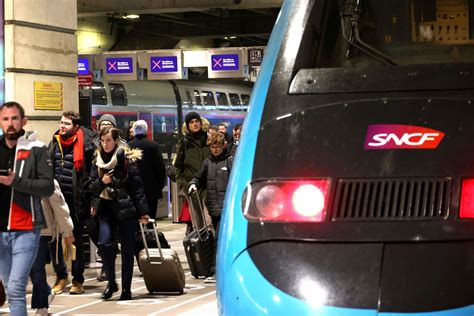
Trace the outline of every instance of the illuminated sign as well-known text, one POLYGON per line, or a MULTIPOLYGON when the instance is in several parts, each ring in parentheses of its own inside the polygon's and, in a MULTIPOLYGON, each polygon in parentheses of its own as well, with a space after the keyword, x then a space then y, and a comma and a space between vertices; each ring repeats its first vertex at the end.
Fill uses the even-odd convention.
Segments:
POLYGON ((150 68, 151 72, 160 73, 173 72, 177 72, 178 70, 178 57, 176 56, 151 56, 150 59, 150 68))
POLYGON ((80 58, 79 56, 78 61, 78 75, 85 75, 89 74, 89 59, 87 58, 80 58))
POLYGON ((239 55, 237 54, 219 54, 217 55, 211 55, 211 62, 212 70, 215 71, 232 71, 239 70, 239 55))
POLYGON ((389 124, 377 124, 368 126, 364 149, 436 149, 444 136, 444 133, 433 129, 423 127, 407 125, 389 124))
POLYGON ((106 73, 109 74, 129 74, 133 73, 133 58, 131 57, 123 57, 119 58, 106 58, 106 73))

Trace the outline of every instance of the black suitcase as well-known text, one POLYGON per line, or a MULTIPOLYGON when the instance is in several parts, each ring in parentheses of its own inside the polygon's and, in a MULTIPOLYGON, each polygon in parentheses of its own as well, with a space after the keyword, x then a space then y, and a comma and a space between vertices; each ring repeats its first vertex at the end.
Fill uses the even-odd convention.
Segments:
POLYGON ((193 232, 186 236, 183 241, 183 244, 187 259, 192 275, 196 278, 201 277, 208 277, 214 275, 215 271, 215 241, 214 236, 207 224, 204 216, 200 198, 197 192, 195 191, 188 197, 190 208, 190 212, 193 223, 193 232))

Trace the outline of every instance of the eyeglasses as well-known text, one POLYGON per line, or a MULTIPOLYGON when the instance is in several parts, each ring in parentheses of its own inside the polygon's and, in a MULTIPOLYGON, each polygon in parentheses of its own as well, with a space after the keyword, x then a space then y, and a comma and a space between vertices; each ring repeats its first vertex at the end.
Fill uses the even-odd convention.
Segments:
POLYGON ((210 149, 214 150, 223 148, 223 146, 221 145, 212 145, 211 144, 210 149))
POLYGON ((58 123, 59 125, 70 126, 74 124, 71 122, 59 121, 58 123))

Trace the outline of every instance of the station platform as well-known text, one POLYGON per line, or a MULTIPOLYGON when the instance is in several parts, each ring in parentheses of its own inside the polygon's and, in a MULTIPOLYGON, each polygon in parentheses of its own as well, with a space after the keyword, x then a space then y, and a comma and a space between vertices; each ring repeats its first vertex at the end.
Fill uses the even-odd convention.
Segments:
MULTIPOLYGON (((63 293, 56 295, 49 309, 50 315, 114 315, 118 316, 133 315, 153 316, 158 315, 179 315, 184 316, 205 315, 209 316, 217 315, 217 309, 215 283, 204 283, 204 278, 196 279, 191 275, 182 243, 186 225, 173 223, 171 218, 158 220, 158 227, 165 235, 172 249, 178 252, 186 277, 186 283, 184 294, 178 295, 149 294, 147 290, 140 272, 135 261, 134 274, 132 284, 132 291, 133 301, 119 301, 120 292, 121 260, 119 253, 116 263, 117 282, 120 290, 108 301, 104 301, 100 297, 108 282, 99 282, 96 277, 100 272, 100 268, 86 268, 84 285, 85 293, 78 295, 70 295, 68 291, 71 285, 69 284, 63 293)), ((27 303, 29 308, 31 299, 31 282, 29 282, 27 290, 27 303)), ((0 315, 9 315, 8 302, 0 310, 0 315)), ((51 286, 55 281, 55 276, 48 272, 48 282, 51 286)), ((36 311, 28 308, 28 315, 34 315, 36 311)))

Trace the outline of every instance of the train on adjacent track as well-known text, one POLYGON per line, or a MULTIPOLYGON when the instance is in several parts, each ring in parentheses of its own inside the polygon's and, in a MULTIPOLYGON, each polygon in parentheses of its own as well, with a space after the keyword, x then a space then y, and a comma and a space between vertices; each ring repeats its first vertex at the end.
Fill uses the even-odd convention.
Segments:
POLYGON ((251 97, 250 106, 235 159, 224 206, 219 235, 217 262, 217 287, 218 307, 221 315, 391 315, 474 316, 474 145, 474 123, 474 0, 308 0, 284 2, 267 47, 267 52, 251 97))
POLYGON ((149 137, 161 144, 169 147, 176 144, 178 137, 178 117, 177 104, 181 103, 183 116, 190 111, 197 111, 212 124, 225 123, 229 129, 244 121, 247 111, 253 83, 239 80, 215 80, 193 79, 195 80, 165 81, 94 81, 90 91, 92 126, 94 128, 100 116, 106 113, 114 115, 117 121, 117 127, 122 130, 124 137, 133 122, 139 119, 147 121, 149 128, 149 137))

